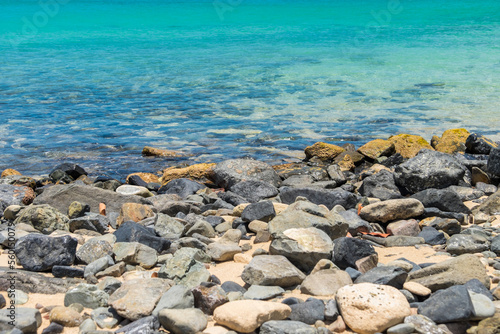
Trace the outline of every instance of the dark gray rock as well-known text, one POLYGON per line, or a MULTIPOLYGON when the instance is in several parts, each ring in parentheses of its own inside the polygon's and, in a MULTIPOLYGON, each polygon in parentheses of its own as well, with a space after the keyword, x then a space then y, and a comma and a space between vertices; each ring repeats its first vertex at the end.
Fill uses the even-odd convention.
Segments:
POLYGON ((418 192, 410 197, 417 199, 426 207, 433 207, 437 208, 442 211, 462 213, 469 214, 470 212, 467 206, 464 205, 460 197, 456 192, 449 188, 443 189, 437 189, 431 188, 418 192))
POLYGON ((360 217, 355 209, 349 209, 351 210, 339 211, 338 214, 342 216, 349 227, 348 228, 349 233, 353 236, 357 236, 363 232, 371 232, 372 228, 368 222, 360 217))
POLYGON ((206 317, 200 309, 194 308, 188 309, 163 309, 158 315, 158 319, 161 325, 172 334, 194 334, 202 332, 206 327, 208 322, 206 317))
POLYGON ((64 163, 55 167, 53 171, 58 170, 60 170, 75 180, 79 178, 80 176, 84 175, 88 175, 88 173, 80 166, 75 164, 69 163, 64 163))
POLYGON ((122 333, 127 334, 151 334, 156 333, 159 328, 160 328, 160 324, 156 316, 148 316, 132 322, 116 330, 115 333, 118 334, 122 333))
POLYGON ((261 201, 261 200, 277 196, 278 194, 278 189, 274 186, 268 183, 260 181, 253 180, 249 181, 243 181, 236 184, 230 187, 231 192, 246 199, 248 202, 253 203, 261 201))
POLYGON ((371 283, 376 284, 389 285, 394 287, 398 289, 402 289, 405 282, 408 276, 408 273, 400 267, 390 266, 382 266, 371 269, 356 279, 355 284, 360 283, 371 283))
POLYGON ((493 294, 477 279, 472 279, 464 284, 464 285, 467 289, 468 290, 476 293, 481 294, 487 297, 491 300, 494 300, 493 294))
POLYGON ((127 177, 127 183, 130 185, 134 185, 148 188, 148 183, 143 180, 139 175, 131 175, 127 177))
POLYGON ((16 307, 13 316, 15 320, 13 327, 12 325, 11 310, 5 309, 0 310, 0 330, 5 330, 9 331, 15 328, 21 331, 25 334, 30 334, 37 333, 37 328, 41 327, 42 321, 40 312, 36 309, 32 308, 28 308, 16 307))
POLYGON ((415 193, 430 188, 442 189, 452 185, 456 185, 463 179, 466 174, 466 168, 453 157, 448 154, 426 149, 422 149, 416 156, 401 164, 395 167, 395 179, 397 184, 405 188, 410 193, 415 193))
POLYGON ((286 204, 294 203, 298 196, 305 197, 311 202, 318 205, 323 204, 330 210, 336 205, 340 205, 347 209, 354 208, 358 201, 358 197, 352 193, 339 188, 331 190, 325 190, 311 187, 303 188, 282 187, 280 190, 280 197, 282 202, 286 204))
POLYGON ((1 309, 5 308, 7 304, 4 296, 2 295, 0 295, 0 309, 1 309))
POLYGON ((476 133, 472 133, 466 140, 466 152, 474 154, 490 154, 491 148, 497 148, 498 144, 494 142, 494 141, 476 133))
POLYGON ((381 171, 364 179, 362 184, 358 191, 362 195, 368 197, 374 197, 383 200, 395 199, 402 198, 401 194, 398 187, 396 185, 393 173, 386 170, 381 170, 381 171))
POLYGON ((489 244, 488 240, 482 237, 475 235, 456 234, 452 236, 447 240, 446 247, 446 251, 452 254, 459 255, 469 253, 478 253, 489 249, 489 244))
POLYGON ((464 285, 458 285, 442 290, 438 291, 430 296, 427 300, 419 304, 418 309, 418 313, 427 317, 437 323, 447 323, 467 320, 474 317, 474 308, 467 289, 464 285), (458 304, 461 307, 457 307, 458 304))
POLYGON ((113 248, 109 242, 102 240, 91 239, 82 245, 76 252, 76 257, 80 263, 88 264, 106 255, 113 256, 113 248))
POLYGON ((352 281, 354 282, 358 277, 362 275, 363 274, 359 271, 351 267, 347 267, 345 270, 346 274, 347 272, 349 276, 350 276, 352 281))
POLYGON ((443 232, 439 232, 438 230, 433 227, 429 226, 427 226, 422 228, 422 230, 418 235, 418 237, 424 238, 426 244, 433 245, 439 245, 444 244, 446 243, 446 239, 443 232))
POLYGON ((114 233, 116 237, 116 242, 138 242, 148 246, 154 249, 159 253, 163 251, 168 249, 170 245, 170 241, 160 237, 156 236, 153 230, 146 227, 137 223, 131 221, 127 221, 122 224, 114 233))
POLYGON ((488 172, 496 176, 500 176, 500 148, 492 148, 490 152, 488 160, 487 167, 488 172))
POLYGON ((273 321, 268 321, 263 324, 260 328, 260 334, 319 334, 317 329, 299 321, 275 320, 271 320, 273 321))
POLYGON ((30 234, 19 239, 15 247, 15 252, 18 260, 24 269, 31 271, 46 271, 51 269, 55 265, 71 266, 74 262, 77 244, 78 244, 77 240, 69 236, 56 237, 52 237, 36 234, 30 234))
POLYGON ((491 241, 490 250, 499 256, 500 254, 500 235, 498 235, 491 239, 491 241))
POLYGON ((60 293, 64 293, 71 287, 81 282, 81 280, 70 278, 63 279, 59 278, 54 278, 31 272, 16 270, 11 271, 0 271, 0 291, 7 291, 10 287, 10 283, 13 275, 15 278, 15 282, 16 288, 27 293, 53 294, 60 293))
POLYGON ((250 159, 235 159, 231 160, 227 160, 219 163, 213 169, 215 183, 220 187, 225 188, 230 188, 237 183, 244 181, 248 181, 252 180, 261 181, 272 185, 276 187, 280 185, 281 179, 271 166, 263 162, 250 159))
POLYGON ((240 205, 241 204, 246 203, 249 201, 247 199, 230 191, 226 191, 224 192, 220 192, 216 195, 224 201, 234 206, 240 205))
POLYGON ((109 231, 108 226, 112 224, 109 219, 105 216, 98 214, 93 213, 89 213, 84 216, 76 218, 71 219, 69 222, 69 228, 70 232, 74 232, 75 230, 84 229, 94 231, 103 234, 107 233, 109 231))
POLYGON ((482 192, 486 195, 489 196, 493 194, 498 191, 498 189, 495 185, 489 184, 487 184, 483 182, 477 182, 476 184, 476 188, 477 190, 482 192))
POLYGON ((451 186, 445 189, 448 189, 454 191, 459 197, 462 202, 474 200, 479 198, 485 195, 485 192, 482 191, 478 189, 476 184, 476 189, 468 187, 462 186, 451 186))
POLYGON ((315 324, 315 322, 319 320, 324 321, 325 307, 323 301, 313 298, 310 298, 305 301, 306 302, 289 305, 292 310, 291 314, 289 315, 289 319, 293 321, 299 321, 311 325, 315 324))
POLYGON ((53 322, 41 332, 43 333, 41 334, 59 334, 63 332, 64 328, 65 327, 55 322, 53 322))
POLYGON ((330 299, 326 301, 325 302, 325 320, 330 321, 335 321, 340 314, 337 304, 336 300, 334 299, 330 299))
POLYGON ((158 190, 158 194, 175 194, 182 198, 186 198, 187 196, 195 194, 199 190, 206 188, 206 186, 198 182, 189 179, 183 178, 178 178, 180 179, 175 179, 169 182, 158 190))
POLYGON ((329 176, 331 180, 335 181, 338 186, 345 184, 347 181, 347 179, 344 174, 341 170, 339 165, 337 164, 333 164, 329 166, 328 165, 327 171, 329 176))
POLYGON ((373 254, 377 254, 375 250, 371 244, 367 241, 353 238, 342 237, 335 240, 334 245, 332 261, 341 269, 345 269, 349 267, 357 269, 356 262, 361 259, 373 254))
POLYGON ((26 196, 33 193, 32 190, 27 187, 17 186, 12 185, 8 184, 0 184, 0 205, 5 208, 11 205, 25 205, 30 204, 33 199, 30 199, 26 196))
POLYGON ((84 269, 79 267, 64 266, 56 265, 52 267, 52 273, 54 277, 61 278, 66 277, 79 278, 83 278, 84 276, 84 269))
POLYGON ((424 213, 419 218, 437 217, 441 218, 454 219, 461 223, 465 223, 466 219, 467 219, 467 215, 460 213, 448 212, 442 211, 436 208, 432 207, 430 208, 426 208, 424 209, 424 213))
POLYGON ((247 291, 246 289, 237 283, 232 281, 227 281, 223 283, 222 283, 221 287, 226 293, 233 292, 240 292, 243 294, 247 291))
POLYGON ((241 219, 246 222, 250 222, 254 220, 260 220, 266 222, 268 222, 277 216, 272 202, 268 200, 266 201, 262 201, 248 205, 243 211, 241 215, 241 219))
POLYGON ((169 289, 168 291, 163 294, 152 313, 156 317, 160 311, 164 309, 180 309, 193 308, 195 305, 194 298, 193 294, 189 288, 182 285, 178 284, 169 289))

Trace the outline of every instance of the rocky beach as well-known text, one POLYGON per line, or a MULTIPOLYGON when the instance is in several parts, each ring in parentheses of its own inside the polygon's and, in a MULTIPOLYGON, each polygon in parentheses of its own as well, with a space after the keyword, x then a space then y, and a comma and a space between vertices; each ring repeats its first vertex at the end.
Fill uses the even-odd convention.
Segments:
MULTIPOLYGON (((243 333, 277 334, 378 333, 494 334, 500 332, 500 155, 500 145, 486 136, 463 129, 451 129, 428 140, 415 134, 400 134, 370 141, 359 147, 317 142, 305 148, 302 159, 277 165, 251 159, 231 159, 215 163, 199 163, 181 167, 169 166, 157 174, 138 171, 119 180, 100 176, 89 176, 84 166, 68 163, 57 164, 44 175, 24 175, 6 165, 0 177, 0 334, 64 334, 243 333)), ((145 146, 143 156, 175 157, 180 153, 145 146)))

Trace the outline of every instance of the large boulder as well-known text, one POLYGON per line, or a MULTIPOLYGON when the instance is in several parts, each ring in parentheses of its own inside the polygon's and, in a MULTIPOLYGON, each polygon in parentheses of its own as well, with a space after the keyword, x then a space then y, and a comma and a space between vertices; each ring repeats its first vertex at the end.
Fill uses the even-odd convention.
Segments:
POLYGON ((282 187, 280 190, 280 196, 282 203, 291 204, 295 202, 297 197, 305 197, 311 202, 318 205, 324 204, 330 210, 336 205, 340 205, 347 209, 354 208, 358 201, 358 197, 352 193, 340 188, 329 190, 310 187, 301 188, 287 187, 282 187))
POLYGON ((52 269, 53 266, 58 265, 64 265, 68 266, 72 265, 75 259, 76 249, 78 243, 77 240, 67 235, 60 237, 53 237, 36 234, 30 234, 19 239, 15 246, 15 252, 18 260, 24 269, 31 271, 46 271, 52 269))
POLYGON ((395 146, 393 142, 386 140, 380 139, 376 139, 367 143, 360 147, 357 151, 367 157, 371 159, 376 159, 382 156, 389 156, 395 151, 395 146))
POLYGON ((248 181, 243 181, 233 185, 230 189, 231 192, 246 199, 248 202, 253 203, 261 201, 261 200, 277 196, 278 194, 278 189, 271 184, 261 181, 253 180, 248 181))
POLYGON ((431 188, 418 192, 410 197, 418 200, 426 207, 435 207, 446 212, 471 213, 467 206, 464 205, 460 197, 456 192, 449 188, 443 189, 437 189, 431 188))
POLYGON ((383 222, 383 223, 395 220, 406 219, 419 216, 424 213, 424 207, 419 200, 410 198, 404 199, 396 199, 373 203, 362 208, 359 214, 361 218, 370 222, 383 222))
POLYGON ((401 134, 392 136, 387 140, 393 143, 395 148, 395 152, 399 154, 404 158, 412 158, 422 149, 432 149, 431 145, 422 137, 417 135, 401 134))
POLYGON ((250 159, 231 159, 233 160, 228 160, 218 163, 213 169, 215 183, 219 186, 225 188, 229 188, 241 181, 249 181, 253 180, 268 183, 276 187, 280 185, 281 179, 271 166, 263 162, 250 159))
POLYGON ((362 184, 358 191, 362 195, 368 197, 373 197, 384 200, 403 198, 395 182, 393 173, 386 170, 382 170, 375 174, 364 179, 362 184))
POLYGON ((24 223, 32 226, 39 231, 45 234, 49 234, 56 230, 60 230, 69 231, 69 218, 52 207, 48 205, 32 205, 22 210, 14 222, 15 225, 24 223))
POLYGON ((322 207, 306 201, 299 201, 290 205, 282 212, 269 222, 268 227, 269 232, 275 237, 278 235, 291 228, 303 228, 314 227, 324 232, 333 240, 340 237, 344 237, 347 233, 348 225, 338 213, 332 212, 322 207))
POLYGON ((476 133, 471 133, 467 138, 465 144, 467 153, 478 154, 490 154, 491 149, 498 148, 498 144, 492 140, 481 135, 476 133))
POLYGON ((409 193, 415 193, 430 188, 442 189, 452 185, 456 185, 462 180, 466 174, 466 168, 456 159, 452 156, 445 153, 428 150, 422 150, 413 158, 395 167, 395 179, 397 184, 405 188, 409 193))
POLYGON ((331 161, 335 158, 340 154, 345 151, 343 148, 336 145, 322 142, 317 142, 312 145, 305 148, 306 159, 311 159, 312 157, 316 157, 324 161, 331 161))
POLYGON ((457 129, 451 129, 444 131, 444 132, 441 138, 434 136, 431 143, 433 147, 436 151, 452 154, 457 152, 464 153, 466 150, 466 141, 470 134, 466 129, 461 128, 457 129))
POLYGON ((306 276, 289 261, 286 257, 278 255, 261 255, 253 258, 251 262, 246 266, 241 275, 242 280, 249 285, 273 285, 283 287, 288 287, 300 284, 304 280, 306 276))
POLYGON ((124 203, 132 203, 151 204, 148 200, 139 196, 132 196, 122 195, 110 190, 106 190, 95 187, 76 184, 75 183, 67 185, 58 185, 52 186, 44 190, 42 194, 36 197, 33 204, 48 204, 62 213, 66 213, 71 203, 75 201, 88 204, 91 212, 99 213, 99 203, 106 203, 106 210, 107 214, 112 213, 118 213, 124 203))

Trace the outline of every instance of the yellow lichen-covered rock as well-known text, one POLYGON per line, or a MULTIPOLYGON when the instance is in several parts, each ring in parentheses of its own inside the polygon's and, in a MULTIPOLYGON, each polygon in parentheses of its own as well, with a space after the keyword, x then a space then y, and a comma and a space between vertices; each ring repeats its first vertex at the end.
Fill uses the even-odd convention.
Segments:
POLYGON ((136 175, 140 177, 144 182, 149 183, 160 183, 160 177, 154 174, 150 173, 142 173, 138 172, 140 173, 133 173, 128 175, 126 179, 127 182, 127 184, 130 177, 136 175))
POLYGON ((345 155, 343 160, 339 162, 338 161, 338 166, 339 166, 341 171, 350 171, 354 170, 355 166, 354 162, 352 160, 351 156, 347 155, 345 155))
POLYGON ((14 169, 9 169, 11 168, 7 169, 6 169, 2 172, 0 177, 4 177, 14 175, 22 175, 21 173, 14 169))
POLYGON ((394 143, 388 140, 376 139, 371 141, 360 147, 357 151, 367 157, 371 159, 376 159, 382 156, 390 156, 394 152, 395 148, 394 143))
POLYGON ((306 147, 305 152, 307 160, 315 156, 320 159, 325 161, 333 159, 345 150, 343 148, 336 145, 326 143, 322 142, 317 142, 311 146, 306 147))
POLYGON ((443 134, 441 138, 434 136, 431 142, 434 149, 438 151, 451 154, 458 152, 465 152, 466 148, 465 144, 466 140, 470 134, 468 130, 461 128, 456 129, 452 129, 446 130, 443 134))
POLYGON ((394 144, 395 148, 395 152, 400 154, 405 158, 411 158, 415 156, 421 149, 428 149, 433 150, 432 146, 422 137, 417 135, 403 134, 398 134, 400 135, 391 136, 388 140, 394 144))
POLYGON ((160 180, 162 185, 164 185, 170 181, 175 179, 182 178, 188 178, 198 180, 213 180, 213 167, 217 164, 213 163, 201 163, 182 168, 178 168, 174 167, 168 168, 163 171, 163 175, 160 180))
POLYGON ((142 151, 142 155, 145 156, 150 156, 171 157, 180 157, 185 155, 181 152, 170 150, 161 149, 148 146, 145 146, 142 151))

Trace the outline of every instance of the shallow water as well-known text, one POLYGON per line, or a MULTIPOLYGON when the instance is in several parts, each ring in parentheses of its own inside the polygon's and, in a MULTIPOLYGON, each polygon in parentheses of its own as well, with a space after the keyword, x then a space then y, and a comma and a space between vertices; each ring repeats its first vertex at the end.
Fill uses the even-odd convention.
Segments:
POLYGON ((449 128, 460 127, 481 132, 499 141, 500 111, 500 2, 491 0, 399 0, 319 0, 297 1, 271 0, 160 1, 114 0, 46 0, 0 0, 0 169, 11 167, 27 173, 47 173, 57 162, 72 161, 79 163, 93 174, 120 176, 137 171, 155 171, 180 162, 140 157, 141 147, 148 145, 192 153, 190 161, 217 161, 225 158, 247 156, 270 161, 282 159, 319 140, 341 144, 347 142, 359 145, 373 138, 383 138, 402 132, 422 134, 427 140, 449 128))

